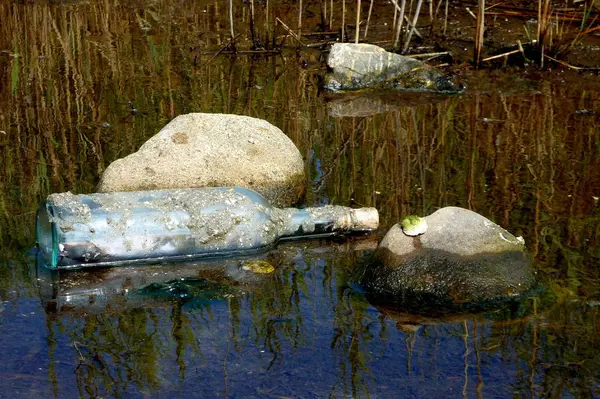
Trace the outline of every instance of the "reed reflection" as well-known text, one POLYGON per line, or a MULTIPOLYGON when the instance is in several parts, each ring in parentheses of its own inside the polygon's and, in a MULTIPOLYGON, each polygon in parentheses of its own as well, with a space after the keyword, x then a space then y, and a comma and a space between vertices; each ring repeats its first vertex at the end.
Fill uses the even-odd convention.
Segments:
MULTIPOLYGON (((334 293, 337 286, 347 288, 347 279, 351 271, 348 267, 334 267, 334 261, 348 257, 355 262, 365 248, 374 248, 377 239, 368 238, 339 242, 285 244, 259 258, 241 258, 176 264, 110 268, 94 270, 59 272, 38 268, 37 273, 50 336, 62 344, 50 348, 50 359, 55 375, 50 376, 58 390, 69 389, 68 369, 75 371, 77 391, 83 396, 124 394, 133 390, 148 394, 169 390, 165 375, 176 371, 181 386, 198 383, 198 367, 210 369, 209 375, 202 374, 202 384, 211 383, 213 391, 235 386, 242 392, 250 388, 240 384, 238 378, 246 372, 238 369, 240 359, 254 353, 255 359, 247 359, 249 370, 261 381, 270 373, 295 367, 295 351, 321 350, 321 329, 326 328, 330 312, 336 308, 335 299, 321 285, 323 281, 322 270, 329 270, 334 293), (271 264, 273 268, 268 274, 252 267, 258 262, 271 264), (212 367, 217 364, 223 364, 222 374, 212 367)), ((346 376, 340 375, 340 384, 346 385, 346 376)), ((353 379, 360 380, 363 374, 359 373, 353 379)), ((350 259, 341 262, 349 266, 350 259)), ((354 365, 357 359, 347 359, 354 365)))

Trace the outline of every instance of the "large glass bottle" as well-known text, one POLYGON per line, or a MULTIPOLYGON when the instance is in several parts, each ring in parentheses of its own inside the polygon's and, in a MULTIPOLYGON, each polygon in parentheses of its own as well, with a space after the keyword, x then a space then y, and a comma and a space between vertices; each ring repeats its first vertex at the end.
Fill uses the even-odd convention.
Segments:
POLYGON ((232 188, 199 188, 89 194, 75 195, 69 192, 50 195, 37 212, 36 241, 39 251, 39 258, 49 269, 65 269, 122 264, 152 260, 173 260, 207 256, 232 255, 265 249, 281 238, 311 235, 331 235, 354 231, 370 231, 378 227, 378 214, 375 208, 354 209, 340 206, 327 206, 301 209, 289 208, 281 209, 272 207, 263 197, 248 189, 236 187, 232 188))

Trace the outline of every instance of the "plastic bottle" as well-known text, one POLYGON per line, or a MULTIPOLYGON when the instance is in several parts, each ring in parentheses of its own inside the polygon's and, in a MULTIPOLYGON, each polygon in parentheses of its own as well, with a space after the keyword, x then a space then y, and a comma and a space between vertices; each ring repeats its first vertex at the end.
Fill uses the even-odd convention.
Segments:
POLYGON ((232 188, 199 188, 75 195, 69 192, 50 195, 37 212, 36 239, 40 261, 49 269, 70 269, 94 266, 114 265, 153 260, 173 260, 212 256, 241 254, 265 249, 283 238, 316 235, 332 235, 355 231, 370 231, 378 227, 378 211, 373 208, 354 209, 340 206, 327 206, 301 209, 289 208, 281 209, 272 207, 263 197, 248 189, 236 187, 232 188))

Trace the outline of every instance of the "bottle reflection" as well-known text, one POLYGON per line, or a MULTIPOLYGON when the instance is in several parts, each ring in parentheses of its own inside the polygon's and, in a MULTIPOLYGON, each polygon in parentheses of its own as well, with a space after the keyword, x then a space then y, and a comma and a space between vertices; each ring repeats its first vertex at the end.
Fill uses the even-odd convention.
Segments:
POLYGON ((74 369, 79 391, 92 396, 127 392, 133 382, 144 386, 143 391, 150 395, 165 389, 166 374, 177 375, 180 386, 202 383, 205 395, 226 394, 234 384, 238 393, 267 387, 250 388, 244 376, 264 381, 271 375, 284 374, 307 353, 323 350, 323 340, 329 341, 330 318, 341 320, 342 330, 353 329, 334 342, 330 342, 333 351, 340 354, 338 362, 350 365, 351 374, 339 374, 333 391, 365 392, 370 372, 358 341, 346 338, 363 334, 354 326, 360 326, 367 303, 347 288, 354 263, 376 246, 377 239, 352 238, 343 242, 318 240, 281 244, 274 250, 259 257, 231 258, 209 261, 63 272, 37 268, 40 296, 46 313, 49 335, 60 341, 67 339, 70 353, 50 348, 50 356, 56 372, 50 377, 60 389, 60 375, 74 369), (346 297, 342 306, 338 301, 340 295, 346 297), (211 370, 208 377, 203 370, 211 370))

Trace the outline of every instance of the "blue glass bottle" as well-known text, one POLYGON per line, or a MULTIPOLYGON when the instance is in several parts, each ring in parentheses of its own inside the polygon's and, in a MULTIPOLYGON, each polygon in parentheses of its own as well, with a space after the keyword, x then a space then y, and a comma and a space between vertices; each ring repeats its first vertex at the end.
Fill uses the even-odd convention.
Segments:
POLYGON ((266 249, 276 243, 279 239, 311 235, 331 235, 354 231, 370 231, 378 227, 378 214, 375 208, 354 209, 340 206, 327 206, 301 209, 272 207, 262 196, 248 189, 235 187, 231 188, 198 188, 88 194, 75 195, 69 192, 50 195, 41 205, 37 215, 36 238, 40 259, 49 269, 69 269, 96 266, 127 264, 134 262, 187 259, 199 257, 242 254, 266 249))

